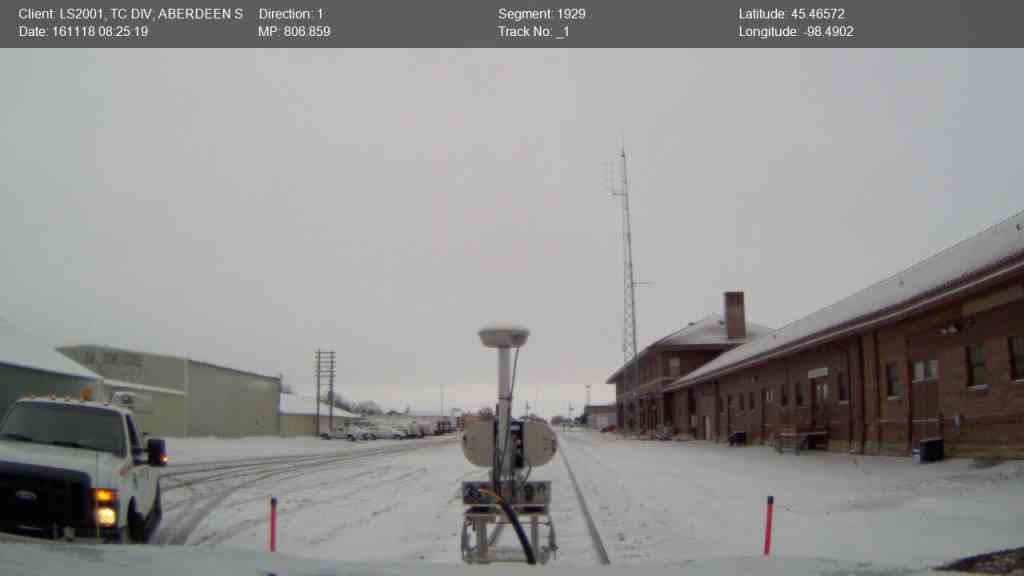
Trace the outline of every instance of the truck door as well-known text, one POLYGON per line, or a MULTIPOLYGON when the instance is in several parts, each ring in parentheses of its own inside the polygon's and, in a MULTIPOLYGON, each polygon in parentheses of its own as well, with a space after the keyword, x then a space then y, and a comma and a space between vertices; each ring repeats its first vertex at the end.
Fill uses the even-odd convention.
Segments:
POLYGON ((148 456, 144 447, 141 442, 141 438, 131 415, 126 416, 131 453, 133 461, 137 461, 141 457, 143 464, 133 464, 130 472, 133 489, 138 496, 136 504, 137 513, 145 515, 149 512, 154 494, 150 477, 153 472, 148 463, 148 456))

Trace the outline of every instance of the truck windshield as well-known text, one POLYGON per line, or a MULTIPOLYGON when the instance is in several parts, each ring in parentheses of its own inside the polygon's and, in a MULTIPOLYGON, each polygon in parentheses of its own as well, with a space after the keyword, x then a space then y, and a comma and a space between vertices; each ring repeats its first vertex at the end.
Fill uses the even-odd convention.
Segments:
POLYGON ((125 453, 125 443, 121 417, 115 412, 84 406, 29 402, 14 404, 0 428, 0 439, 24 441, 109 452, 122 457, 125 453))

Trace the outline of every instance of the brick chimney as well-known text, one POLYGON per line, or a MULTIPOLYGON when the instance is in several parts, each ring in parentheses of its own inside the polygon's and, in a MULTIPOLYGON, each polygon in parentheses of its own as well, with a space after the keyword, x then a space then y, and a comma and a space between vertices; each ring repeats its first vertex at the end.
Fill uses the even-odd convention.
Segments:
POLYGON ((746 339, 746 334, 744 296, 743 291, 737 292, 724 292, 724 305, 725 311, 724 315, 728 339, 746 339))

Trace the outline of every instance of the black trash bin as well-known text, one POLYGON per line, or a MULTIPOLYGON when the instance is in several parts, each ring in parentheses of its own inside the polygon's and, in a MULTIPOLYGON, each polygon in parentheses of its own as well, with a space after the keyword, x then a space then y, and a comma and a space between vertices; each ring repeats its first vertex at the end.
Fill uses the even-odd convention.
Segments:
POLYGON ((935 437, 920 440, 920 461, 923 463, 941 461, 944 457, 944 440, 940 437, 935 437))
POLYGON ((729 436, 729 445, 732 446, 740 445, 746 443, 746 431, 733 431, 729 436))

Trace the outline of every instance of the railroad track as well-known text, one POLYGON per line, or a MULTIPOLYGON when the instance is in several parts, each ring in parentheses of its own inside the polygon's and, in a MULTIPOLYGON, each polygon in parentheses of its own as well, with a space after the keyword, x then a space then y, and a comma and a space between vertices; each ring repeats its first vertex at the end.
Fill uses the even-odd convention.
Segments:
POLYGON ((169 480, 170 485, 161 488, 164 493, 185 489, 190 492, 190 496, 177 504, 168 506, 167 510, 183 508, 172 525, 162 527, 155 536, 155 544, 185 545, 194 530, 216 509, 228 498, 238 491, 272 479, 280 481, 307 475, 311 473, 337 468, 347 467, 380 457, 448 444, 454 440, 436 442, 408 444, 374 449, 315 455, 276 457, 238 460, 220 464, 208 463, 192 465, 180 465, 162 475, 162 480, 169 480), (240 480, 207 493, 201 493, 197 488, 217 482, 240 480))
POLYGON ((571 467, 565 448, 566 442, 559 441, 559 451, 561 455, 570 479, 573 489, 576 494, 580 508, 586 522, 593 547, 599 563, 603 565, 610 565, 611 562, 595 522, 590 512, 585 499, 571 467))

